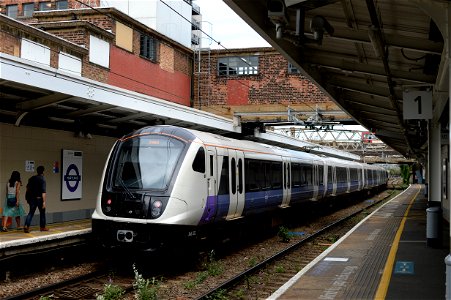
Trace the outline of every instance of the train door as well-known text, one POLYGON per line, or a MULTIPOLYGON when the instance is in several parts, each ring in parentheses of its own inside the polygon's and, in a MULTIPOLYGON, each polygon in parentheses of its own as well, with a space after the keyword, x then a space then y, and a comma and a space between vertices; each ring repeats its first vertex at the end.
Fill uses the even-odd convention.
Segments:
POLYGON ((313 200, 317 200, 318 196, 318 190, 319 182, 318 178, 319 174, 318 165, 314 163, 313 166, 313 181, 312 179, 313 187, 313 194, 312 198, 313 200))
POLYGON ((358 170, 359 189, 360 190, 362 190, 364 187, 364 171, 363 167, 360 166, 358 170))
POLYGON ((337 189, 337 183, 336 168, 337 167, 333 166, 331 168, 332 172, 331 170, 332 180, 332 195, 336 195, 337 189))
POLYGON ((348 167, 346 167, 347 184, 347 190, 345 191, 349 193, 350 192, 351 184, 350 168, 348 167))
POLYGON ((218 208, 217 183, 218 183, 217 176, 218 173, 217 168, 218 165, 216 161, 217 160, 216 147, 207 147, 207 165, 206 172, 207 186, 208 192, 207 190, 208 196, 206 202, 206 206, 204 214, 208 216, 205 220, 213 221, 216 216, 218 208))
POLYGON ((281 205, 281 207, 288 207, 291 199, 291 163, 289 158, 283 158, 283 197, 281 205))
POLYGON ((229 186, 230 202, 227 217, 228 220, 237 218, 241 217, 244 207, 244 157, 243 152, 238 151, 229 149, 229 186))

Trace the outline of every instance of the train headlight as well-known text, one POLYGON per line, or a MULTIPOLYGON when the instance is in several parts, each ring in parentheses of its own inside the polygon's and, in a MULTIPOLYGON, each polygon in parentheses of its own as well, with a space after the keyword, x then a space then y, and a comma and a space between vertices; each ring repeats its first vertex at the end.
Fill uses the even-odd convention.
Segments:
POLYGON ((156 200, 152 202, 151 209, 151 216, 154 218, 156 218, 160 216, 162 212, 162 208, 163 204, 160 200, 156 200))

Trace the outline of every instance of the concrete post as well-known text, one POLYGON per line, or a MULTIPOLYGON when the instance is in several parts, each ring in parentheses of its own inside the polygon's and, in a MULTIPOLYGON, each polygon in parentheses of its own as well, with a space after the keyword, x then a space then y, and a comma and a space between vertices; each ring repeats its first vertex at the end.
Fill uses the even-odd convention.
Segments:
MULTIPOLYGON (((449 149, 448 157, 451 159, 451 107, 449 104, 451 97, 451 75, 450 77, 451 71, 451 55, 450 51, 451 47, 451 34, 450 30, 451 16, 451 6, 449 2, 447 4, 447 10, 446 27, 447 31, 444 35, 445 45, 444 43, 445 50, 445 54, 447 58, 448 64, 448 102, 449 110, 448 125, 449 131, 448 135, 449 149)), ((451 294, 449 291, 451 287, 451 268, 447 262, 446 264, 446 299, 451 299, 451 294)), ((448 187, 448 201, 451 201, 451 188, 448 187)), ((449 168, 447 176, 451 178, 451 168, 449 168)), ((451 219, 451 208, 450 210, 450 221, 451 219)), ((451 256, 448 254, 447 259, 451 256)), ((450 235, 451 237, 451 230, 450 235)))
POLYGON ((429 160, 428 166, 429 168, 429 173, 428 188, 429 196, 428 200, 429 204, 428 206, 440 206, 442 199, 442 193, 441 191, 442 187, 441 174, 442 170, 441 159, 441 125, 437 119, 437 121, 431 120, 429 128, 429 152, 428 150, 429 160))
POLYGON ((451 283, 450 285, 451 279, 451 255, 449 255, 445 258, 446 272, 446 287, 445 292, 446 290, 445 299, 451 299, 451 283))

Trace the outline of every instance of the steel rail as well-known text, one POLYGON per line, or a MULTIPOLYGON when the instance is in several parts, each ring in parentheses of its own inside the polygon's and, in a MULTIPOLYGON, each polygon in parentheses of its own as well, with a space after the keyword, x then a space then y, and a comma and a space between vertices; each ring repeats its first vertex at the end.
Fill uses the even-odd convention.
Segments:
POLYGON ((367 209, 372 207, 384 201, 391 196, 391 194, 386 197, 341 219, 336 221, 313 233, 307 237, 301 240, 270 257, 252 267, 247 270, 224 282, 220 285, 212 289, 196 299, 199 300, 203 300, 212 299, 211 297, 217 292, 221 290, 226 290, 234 286, 248 276, 255 273, 268 265, 279 258, 288 254, 292 251, 296 249, 313 239, 318 237, 325 232, 330 229, 344 222, 361 213, 367 209))

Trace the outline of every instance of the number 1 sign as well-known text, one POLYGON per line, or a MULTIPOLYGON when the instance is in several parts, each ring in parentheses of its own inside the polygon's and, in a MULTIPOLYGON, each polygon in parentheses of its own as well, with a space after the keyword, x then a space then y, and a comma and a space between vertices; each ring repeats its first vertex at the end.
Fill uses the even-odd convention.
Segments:
POLYGON ((403 119, 432 119, 432 91, 403 91, 403 119))

